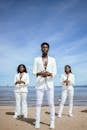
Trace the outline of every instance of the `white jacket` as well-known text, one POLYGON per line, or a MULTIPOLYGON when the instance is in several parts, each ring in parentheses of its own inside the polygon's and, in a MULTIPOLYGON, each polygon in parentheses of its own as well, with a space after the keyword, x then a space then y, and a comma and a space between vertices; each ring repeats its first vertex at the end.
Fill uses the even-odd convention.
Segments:
MULTIPOLYGON (((25 84, 21 83, 23 84, 19 84, 15 85, 15 92, 28 92, 29 80, 29 74, 24 72, 23 77, 22 76, 21 80, 25 82, 25 84)), ((18 79, 19 81, 20 79, 20 74, 19 72, 17 75, 16 73, 14 80, 14 85, 18 79)))
POLYGON ((60 81, 62 85, 63 89, 71 89, 75 83, 75 78, 74 74, 70 73, 68 79, 70 82, 67 87, 65 83, 62 82, 67 79, 67 75, 66 74, 62 74, 60 80, 60 81))
MULTIPOLYGON (((37 76, 36 79, 36 87, 37 89, 41 89, 45 86, 43 85, 46 84, 48 88, 53 88, 53 79, 57 72, 56 62, 54 58, 53 57, 49 57, 48 55, 48 62, 46 71, 50 72, 51 74, 52 72, 52 76, 49 76, 45 78, 40 76, 37 76)), ((35 58, 33 70, 33 74, 35 75, 39 72, 44 71, 43 60, 42 62, 42 57, 39 57, 35 58)))

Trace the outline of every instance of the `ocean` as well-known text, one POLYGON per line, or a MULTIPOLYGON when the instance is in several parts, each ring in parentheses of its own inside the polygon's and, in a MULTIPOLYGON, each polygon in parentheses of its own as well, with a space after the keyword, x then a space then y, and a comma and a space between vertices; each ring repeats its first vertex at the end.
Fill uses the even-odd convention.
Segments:
MULTIPOLYGON (((12 86, 0 86, 0 106, 15 106, 15 100, 14 91, 14 87, 12 86)), ((82 85, 84 86, 74 86, 74 98, 73 103, 74 101, 74 106, 87 106, 87 85, 82 85)), ((28 103, 28 106, 35 106, 36 102, 36 94, 35 87, 33 86, 29 86, 28 97, 28 101, 27 99, 28 103)), ((55 86, 54 89, 54 95, 55 95, 54 97, 55 105, 59 105, 60 104, 61 96, 61 86, 55 86)), ((43 104, 42 104, 43 106, 48 105, 47 96, 45 95, 43 100, 43 104)), ((68 105, 68 99, 65 104, 66 105, 68 105)))

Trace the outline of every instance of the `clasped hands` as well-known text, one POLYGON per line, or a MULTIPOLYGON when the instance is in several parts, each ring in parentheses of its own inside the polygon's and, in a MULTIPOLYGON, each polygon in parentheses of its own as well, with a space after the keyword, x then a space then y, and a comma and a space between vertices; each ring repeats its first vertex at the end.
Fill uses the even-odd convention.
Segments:
POLYGON ((15 84, 15 85, 19 84, 23 84, 21 83, 25 84, 25 82, 21 80, 17 80, 15 84))
POLYGON ((69 80, 65 80, 62 82, 66 84, 66 85, 67 87, 70 82, 69 80))
POLYGON ((42 71, 38 73, 37 72, 37 76, 45 77, 49 76, 53 76, 51 75, 53 74, 47 71, 42 71))

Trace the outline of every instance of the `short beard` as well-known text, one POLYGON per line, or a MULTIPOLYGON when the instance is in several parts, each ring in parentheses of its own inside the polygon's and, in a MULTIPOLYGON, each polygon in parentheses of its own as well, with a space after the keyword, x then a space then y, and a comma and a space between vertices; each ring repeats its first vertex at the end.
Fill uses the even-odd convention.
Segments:
POLYGON ((46 57, 48 54, 49 53, 42 53, 42 57, 46 57))

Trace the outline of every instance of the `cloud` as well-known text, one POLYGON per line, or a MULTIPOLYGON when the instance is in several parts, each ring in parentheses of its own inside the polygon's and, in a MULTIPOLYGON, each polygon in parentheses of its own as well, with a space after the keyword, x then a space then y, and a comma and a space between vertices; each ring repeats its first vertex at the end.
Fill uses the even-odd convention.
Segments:
POLYGON ((51 55, 55 57, 57 61, 58 69, 58 74, 56 80, 55 79, 56 84, 63 70, 65 64, 70 64, 72 67, 78 78, 77 77, 77 82, 78 84, 81 78, 81 83, 86 83, 86 76, 85 71, 87 59, 87 41, 86 30, 85 26, 87 22, 86 9, 84 9, 85 3, 80 1, 81 0, 67 1, 55 1, 57 2, 50 1, 50 3, 46 1, 41 3, 38 6, 38 1, 37 4, 36 4, 31 1, 27 2, 22 1, 21 3, 17 1, 10 1, 10 0, 6 3, 0 1, 0 9, 3 13, 0 13, 1 18, 0 19, 0 51, 1 67, 0 71, 1 75, 4 75, 6 81, 10 83, 11 82, 12 83, 15 72, 16 74, 17 65, 21 63, 24 63, 27 67, 29 71, 31 79, 31 84, 34 84, 34 78, 32 78, 32 70, 34 58, 41 55, 40 46, 40 45, 43 41, 47 41, 50 45, 50 50, 49 55, 51 55), (85 76, 81 77, 81 74, 85 76), (81 68, 83 68, 83 72, 82 70, 81 68))

